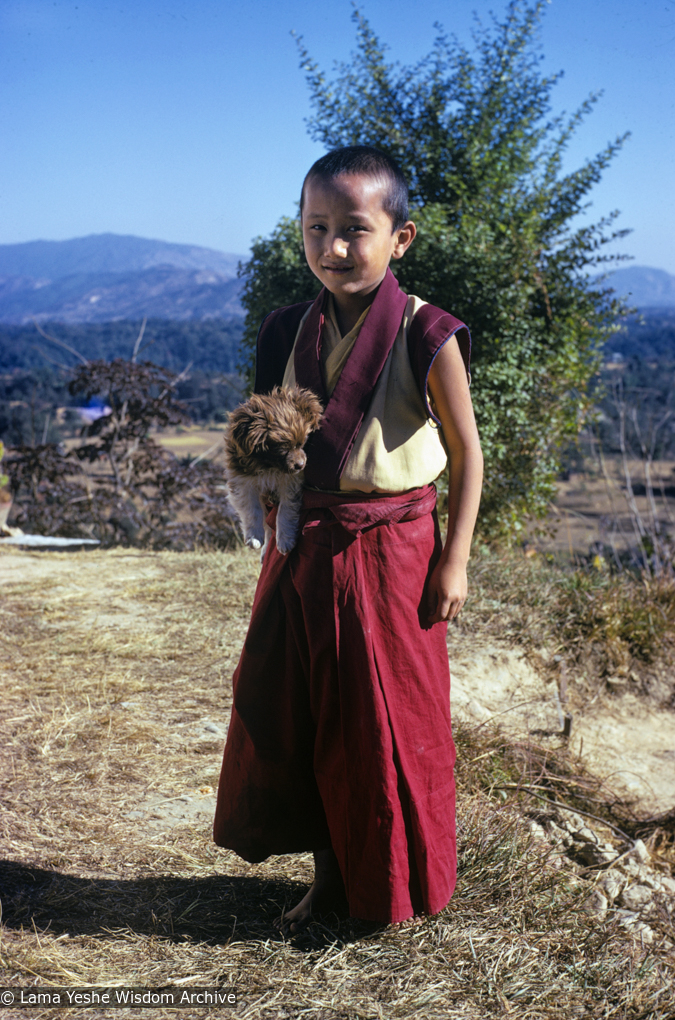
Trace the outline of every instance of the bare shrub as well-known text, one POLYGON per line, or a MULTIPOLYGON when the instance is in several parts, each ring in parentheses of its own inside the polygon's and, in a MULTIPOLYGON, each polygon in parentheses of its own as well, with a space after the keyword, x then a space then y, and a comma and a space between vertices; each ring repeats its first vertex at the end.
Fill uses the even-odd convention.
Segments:
POLYGON ((672 388, 673 370, 671 365, 648 366, 634 360, 625 372, 605 371, 602 381, 599 420, 591 434, 592 452, 604 479, 612 510, 607 530, 613 567, 619 571, 629 567, 656 576, 675 576, 673 531, 675 520, 662 478, 657 478, 654 462, 672 459, 675 448, 675 407, 672 388), (620 483, 613 476, 607 465, 606 452, 617 458, 620 483), (617 548, 617 538, 628 552, 620 553, 617 548), (638 505, 637 496, 645 496, 645 506, 638 505), (620 504, 625 504, 626 514, 619 513, 620 504))
POLYGON ((189 422, 187 408, 176 399, 175 387, 182 377, 148 362, 140 363, 124 360, 85 362, 77 367, 69 387, 72 394, 82 394, 86 401, 96 397, 101 405, 101 415, 81 430, 81 443, 70 451, 51 443, 14 448, 7 461, 13 494, 19 508, 13 522, 27 531, 69 537, 97 537, 105 546, 119 543, 157 548, 233 547, 238 540, 226 496, 222 471, 216 463, 200 459, 182 462, 152 439, 150 430, 189 422))

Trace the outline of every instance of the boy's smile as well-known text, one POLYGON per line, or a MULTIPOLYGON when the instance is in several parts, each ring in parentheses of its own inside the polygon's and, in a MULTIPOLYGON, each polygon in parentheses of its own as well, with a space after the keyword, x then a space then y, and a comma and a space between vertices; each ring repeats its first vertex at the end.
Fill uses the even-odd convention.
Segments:
POLYGON ((361 174, 344 173, 332 179, 311 178, 305 183, 302 220, 305 253, 309 267, 321 282, 333 295, 340 326, 350 328, 369 304, 386 273, 391 258, 401 258, 415 236, 415 225, 409 220, 400 230, 392 231, 392 218, 382 207, 387 191, 387 182, 361 174))

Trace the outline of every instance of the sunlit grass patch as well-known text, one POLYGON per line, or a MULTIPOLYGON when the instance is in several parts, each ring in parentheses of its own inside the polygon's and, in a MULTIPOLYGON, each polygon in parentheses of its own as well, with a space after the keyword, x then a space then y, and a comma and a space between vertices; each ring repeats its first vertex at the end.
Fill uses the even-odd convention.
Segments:
POLYGON ((473 556, 470 567, 471 591, 462 619, 462 629, 520 646, 540 669, 560 669, 559 663, 570 669, 570 678, 579 690, 595 691, 610 676, 630 677, 638 689, 648 690, 650 677, 666 668, 671 677, 671 693, 675 697, 671 666, 675 653, 675 579, 643 576, 628 571, 618 574, 591 566, 565 569, 538 556, 527 558, 519 551, 494 552, 484 549, 473 556))

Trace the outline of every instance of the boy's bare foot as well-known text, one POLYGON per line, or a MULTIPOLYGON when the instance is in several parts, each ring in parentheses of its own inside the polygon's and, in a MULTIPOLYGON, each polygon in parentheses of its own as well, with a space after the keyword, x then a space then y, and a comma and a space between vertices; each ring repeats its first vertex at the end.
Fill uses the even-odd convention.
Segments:
POLYGON ((297 905, 277 919, 274 924, 284 935, 297 934, 306 928, 316 912, 338 906, 345 901, 345 892, 337 860, 332 849, 314 851, 315 877, 310 889, 297 905))
POLYGON ((391 928, 402 930, 419 926, 425 921, 428 915, 424 914, 416 914, 402 921, 392 923, 391 928))

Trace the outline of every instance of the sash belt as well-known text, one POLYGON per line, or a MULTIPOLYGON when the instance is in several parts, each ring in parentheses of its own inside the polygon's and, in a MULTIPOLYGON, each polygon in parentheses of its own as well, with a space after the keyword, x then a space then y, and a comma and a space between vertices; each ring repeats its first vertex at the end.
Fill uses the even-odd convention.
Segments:
MULTIPOLYGON (((414 520, 431 513, 436 505, 436 489, 434 483, 399 494, 331 493, 304 489, 300 524, 303 535, 314 528, 327 527, 338 524, 356 537, 372 527, 414 520)), ((268 516, 268 525, 274 526, 277 510, 276 505, 268 516)))

